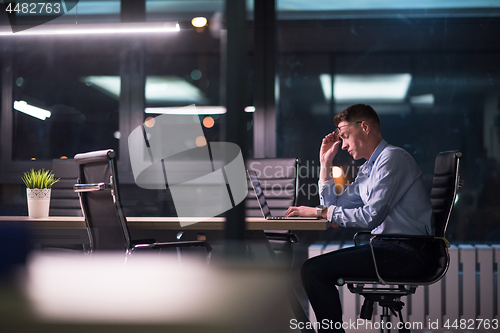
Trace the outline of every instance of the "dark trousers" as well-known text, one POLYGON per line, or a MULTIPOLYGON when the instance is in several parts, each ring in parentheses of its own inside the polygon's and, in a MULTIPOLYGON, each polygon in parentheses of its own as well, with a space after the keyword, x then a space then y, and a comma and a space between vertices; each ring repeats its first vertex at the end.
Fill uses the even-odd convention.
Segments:
MULTIPOLYGON (((336 283, 337 278, 376 278, 376 274, 371 251, 369 244, 365 244, 338 250, 311 258, 303 264, 301 272, 302 282, 316 316, 319 326, 319 332, 344 332, 343 328, 335 329, 335 322, 339 328, 342 323, 342 309, 336 283), (321 323, 329 323, 322 326, 321 323)), ((382 240, 374 240, 374 250, 380 275, 384 278, 405 278, 418 277, 424 271, 430 255, 426 250, 418 249, 411 244, 386 242, 382 240)))

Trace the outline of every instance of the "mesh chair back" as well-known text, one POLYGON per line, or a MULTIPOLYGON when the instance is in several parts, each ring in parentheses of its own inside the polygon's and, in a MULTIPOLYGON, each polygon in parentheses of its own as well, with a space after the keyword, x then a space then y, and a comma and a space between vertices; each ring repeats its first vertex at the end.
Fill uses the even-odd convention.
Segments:
POLYGON ((448 151, 446 152, 442 152, 437 155, 435 163, 433 183, 431 193, 431 199, 435 222, 435 233, 437 237, 444 237, 452 211, 455 198, 459 184, 459 161, 463 154, 459 151, 448 151))
POLYGON ((49 216, 82 216, 82 212, 78 195, 74 191, 73 187, 78 177, 78 167, 73 159, 53 159, 51 168, 56 178, 60 178, 60 180, 52 186, 49 216))
POLYGON ((118 181, 116 171, 116 165, 115 152, 110 149, 108 150, 98 151, 81 154, 77 154, 74 158, 79 167, 79 184, 96 184, 103 183, 109 188, 102 190, 80 192, 81 203, 86 222, 90 240, 91 251, 108 250, 126 250, 130 248, 130 235, 120 201, 118 187, 118 181))
MULTIPOLYGON (((301 161, 296 158, 265 158, 261 159, 251 159, 246 162, 246 168, 256 172, 261 184, 265 196, 273 216, 281 216, 285 214, 288 207, 296 205, 298 190, 298 167, 301 161)), ((248 182, 248 193, 245 202, 246 212, 246 216, 253 217, 263 217, 250 182, 248 182)))

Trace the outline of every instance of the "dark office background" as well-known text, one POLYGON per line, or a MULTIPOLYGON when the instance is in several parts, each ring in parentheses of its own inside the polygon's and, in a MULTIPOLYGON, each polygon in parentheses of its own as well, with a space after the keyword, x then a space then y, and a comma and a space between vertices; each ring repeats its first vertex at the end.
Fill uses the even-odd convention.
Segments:
MULTIPOLYGON (((255 28, 254 1, 247 1, 248 61, 248 105, 258 107, 255 113, 245 113, 245 127, 240 129, 247 133, 248 157, 299 157, 302 163, 300 204, 316 205, 319 201, 314 189, 317 180, 318 152, 322 137, 334 129, 333 116, 350 103, 365 102, 373 105, 381 117, 383 136, 389 143, 405 148, 417 161, 429 186, 431 181, 435 156, 439 151, 460 149, 464 154, 461 172, 465 185, 459 194, 448 235, 451 242, 492 243, 500 241, 499 168, 500 150, 500 4, 496 1, 428 1, 417 6, 414 1, 388 0, 379 2, 381 7, 361 7, 356 0, 343 5, 335 1, 293 1, 277 0, 276 21, 263 34, 276 43, 276 57, 271 53, 262 61, 261 50, 270 46, 265 38, 255 38, 262 32, 255 28), (383 78, 395 74, 405 74, 411 77, 407 90, 402 98, 342 100, 336 96, 335 87, 342 76, 357 76, 359 82, 373 75, 383 78), (259 92, 261 76, 274 81, 275 111, 259 92), (275 127, 254 119, 258 112, 272 116, 275 127), (268 59, 275 60, 275 71, 263 73, 262 66, 268 59), (264 145, 254 134, 257 126, 264 128, 264 145)), ((145 113, 144 108, 191 105, 219 106, 225 103, 223 74, 226 66, 224 37, 219 27, 223 25, 224 1, 174 1, 146 0, 144 16, 134 17, 132 8, 120 6, 120 1, 80 1, 78 18, 67 15, 60 23, 110 23, 138 19, 150 22, 178 21, 182 30, 176 34, 133 37, 0 37, 1 91, 1 114, 0 215, 27 215, 25 194, 20 177, 30 167, 49 167, 52 159, 98 149, 114 148, 119 154, 119 170, 125 207, 129 215, 176 215, 167 191, 143 190, 134 185, 127 150, 128 133, 148 117, 158 115, 145 113), (41 120, 16 111, 12 103, 20 100, 51 111, 51 118, 41 120), (194 16, 204 16, 209 20, 207 28, 194 28, 190 21, 194 16), (154 94, 154 89, 164 89, 162 99, 154 94), (174 86, 180 89, 177 94, 167 94, 174 86)), ((213 115, 215 126, 203 129, 209 141, 225 141, 227 115, 213 115)), ((349 233, 330 230, 326 232, 301 232, 304 240, 350 237, 349 233)), ((343 152, 337 162, 344 168, 358 166, 343 152)), ((192 116, 179 116, 179 122, 192 121, 192 116)), ((8 25, 7 17, 0 15, 2 25, 8 25)))

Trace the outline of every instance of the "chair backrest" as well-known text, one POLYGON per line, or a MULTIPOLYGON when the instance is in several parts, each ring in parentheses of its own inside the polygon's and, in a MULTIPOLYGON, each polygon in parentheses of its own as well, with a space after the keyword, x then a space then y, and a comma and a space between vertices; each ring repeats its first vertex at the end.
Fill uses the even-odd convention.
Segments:
POLYGON ((444 237, 450 218, 459 184, 459 162, 463 155, 461 151, 446 151, 438 154, 436 158, 435 163, 433 182, 431 193, 431 199, 434 217, 435 219, 435 233, 436 237, 444 237))
MULTIPOLYGON (((264 194, 266 198, 272 214, 276 216, 284 215, 289 206, 296 205, 298 193, 298 176, 300 161, 298 158, 263 158, 261 159, 250 159, 246 161, 246 168, 256 172, 261 184, 264 194)), ((253 217, 263 217, 250 182, 248 182, 249 191, 245 201, 246 211, 246 216, 253 217)))
POLYGON ((422 276, 412 281, 414 284, 431 284, 440 280, 447 272, 450 260, 447 248, 447 243, 444 239, 446 231, 451 215, 460 181, 459 176, 459 162, 463 155, 461 151, 447 151, 438 153, 435 162, 433 185, 431 191, 431 200, 435 224, 435 236, 440 239, 427 243, 428 245, 436 255, 431 259, 429 259, 426 272, 422 272, 422 276))
POLYGON ((97 151, 80 154, 75 155, 74 159, 79 167, 79 180, 74 190, 79 193, 82 207, 90 239, 90 249, 92 252, 100 250, 126 250, 130 248, 130 236, 120 199, 116 163, 116 153, 112 149, 97 151))
POLYGON ((54 216, 83 216, 79 199, 78 194, 74 192, 73 187, 78 177, 78 169, 77 165, 73 159, 53 159, 51 168, 56 178, 60 178, 60 180, 52 186, 49 215, 54 216))

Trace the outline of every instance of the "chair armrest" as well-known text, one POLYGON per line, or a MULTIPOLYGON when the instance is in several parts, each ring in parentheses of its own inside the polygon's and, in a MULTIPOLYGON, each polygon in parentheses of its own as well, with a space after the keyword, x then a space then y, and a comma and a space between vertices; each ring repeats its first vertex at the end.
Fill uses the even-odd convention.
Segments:
POLYGON ((435 236, 427 235, 414 235, 394 234, 376 234, 372 236, 374 237, 372 238, 392 239, 397 240, 407 240, 411 239, 418 240, 433 240, 437 238, 435 236))
POLYGON ((449 242, 445 238, 441 237, 437 237, 429 235, 410 235, 388 234, 379 234, 373 235, 370 239, 370 245, 373 261, 375 268, 376 274, 378 279, 381 284, 386 285, 387 283, 382 278, 379 273, 378 267, 374 250, 373 246, 373 242, 375 239, 390 240, 415 240, 428 241, 432 241, 436 240, 443 241, 445 246, 448 247, 450 246, 449 242))
POLYGON ((156 239, 142 239, 138 240, 131 240, 131 245, 133 246, 143 244, 141 245, 150 244, 156 243, 156 239))
POLYGON ((299 241, 298 236, 293 233, 289 232, 284 233, 274 232, 265 232, 266 237, 271 240, 277 240, 288 241, 292 243, 298 243, 299 241))
POLYGON ((358 237, 361 235, 370 235, 370 236, 372 235, 370 231, 360 231, 356 233, 353 238, 355 245, 359 245, 358 242, 358 237))
POLYGON ((379 235, 374 235, 374 238, 388 239, 395 240, 421 240, 432 241, 439 240, 444 242, 446 247, 449 248, 450 244, 446 238, 442 237, 437 237, 429 235, 412 235, 392 234, 377 234, 379 235))
POLYGON ((107 184, 103 182, 99 183, 89 184, 75 184, 74 187, 74 192, 90 192, 95 191, 110 190, 113 188, 112 184, 107 184))

